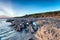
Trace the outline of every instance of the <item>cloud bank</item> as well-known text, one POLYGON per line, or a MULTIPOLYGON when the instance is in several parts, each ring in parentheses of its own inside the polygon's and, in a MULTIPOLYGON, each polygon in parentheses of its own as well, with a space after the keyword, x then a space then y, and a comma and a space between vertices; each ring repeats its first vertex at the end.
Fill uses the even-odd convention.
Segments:
POLYGON ((11 5, 11 1, 6 2, 8 1, 0 1, 0 15, 6 15, 7 16, 14 17, 14 13, 11 5))

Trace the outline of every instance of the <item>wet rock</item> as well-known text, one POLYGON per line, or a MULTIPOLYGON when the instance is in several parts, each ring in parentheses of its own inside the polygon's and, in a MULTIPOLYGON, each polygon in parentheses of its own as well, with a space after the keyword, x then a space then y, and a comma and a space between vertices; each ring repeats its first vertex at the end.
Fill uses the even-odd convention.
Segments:
POLYGON ((6 22, 11 22, 15 20, 12 19, 7 19, 6 22))

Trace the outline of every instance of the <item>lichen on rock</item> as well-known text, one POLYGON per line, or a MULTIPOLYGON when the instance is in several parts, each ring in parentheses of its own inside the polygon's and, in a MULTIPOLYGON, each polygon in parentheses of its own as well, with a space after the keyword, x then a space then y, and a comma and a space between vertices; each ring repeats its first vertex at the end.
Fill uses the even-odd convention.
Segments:
POLYGON ((55 28, 55 25, 50 24, 46 24, 44 25, 37 31, 35 36, 37 39, 38 40, 60 40, 60 27, 59 30, 56 26, 55 28))

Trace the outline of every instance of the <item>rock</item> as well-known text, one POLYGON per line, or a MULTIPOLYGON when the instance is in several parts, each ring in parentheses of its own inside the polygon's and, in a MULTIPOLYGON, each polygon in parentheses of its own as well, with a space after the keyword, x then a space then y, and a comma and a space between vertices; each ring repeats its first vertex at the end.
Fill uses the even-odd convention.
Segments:
POLYGON ((6 20, 6 22, 10 22, 15 21, 11 19, 7 19, 9 20, 6 20))
POLYGON ((55 25, 50 24, 46 24, 42 26, 41 29, 39 29, 36 33, 35 38, 36 36, 37 40, 60 40, 60 27, 59 30, 56 26, 55 28, 55 25))

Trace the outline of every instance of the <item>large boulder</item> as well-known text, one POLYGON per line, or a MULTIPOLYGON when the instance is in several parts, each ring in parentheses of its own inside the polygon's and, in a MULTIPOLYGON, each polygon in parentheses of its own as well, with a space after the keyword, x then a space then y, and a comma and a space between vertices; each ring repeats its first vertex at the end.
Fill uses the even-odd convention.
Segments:
POLYGON ((37 40, 60 40, 60 28, 55 27, 55 25, 53 24, 48 24, 50 25, 46 24, 42 26, 41 29, 39 29, 36 33, 35 38, 36 36, 37 40))

